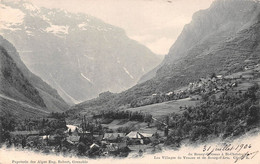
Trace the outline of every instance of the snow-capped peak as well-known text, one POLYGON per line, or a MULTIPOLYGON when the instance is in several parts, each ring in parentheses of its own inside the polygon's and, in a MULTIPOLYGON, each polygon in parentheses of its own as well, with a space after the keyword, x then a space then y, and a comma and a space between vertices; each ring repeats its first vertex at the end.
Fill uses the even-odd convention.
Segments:
POLYGON ((22 23, 23 23, 24 18, 25 14, 20 10, 18 9, 14 9, 8 6, 1 4, 0 5, 0 14, 1 12, 0 21, 0 29, 7 28, 13 28, 13 26, 16 26, 21 24, 22 23))
POLYGON ((47 27, 45 31, 48 32, 52 33, 59 36, 61 35, 68 34, 68 28, 70 27, 66 26, 63 26, 50 24, 50 27, 47 27))
POLYGON ((23 5, 25 8, 26 9, 30 11, 34 11, 35 12, 39 11, 39 7, 33 5, 29 3, 24 3, 23 5))

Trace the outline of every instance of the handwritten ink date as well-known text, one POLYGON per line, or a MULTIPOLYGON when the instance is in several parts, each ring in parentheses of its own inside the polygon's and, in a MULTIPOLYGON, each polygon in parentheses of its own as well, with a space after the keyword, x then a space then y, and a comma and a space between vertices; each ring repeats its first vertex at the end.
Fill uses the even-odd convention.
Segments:
POLYGON ((238 146, 234 149, 238 151, 236 152, 239 152, 243 149, 250 149, 252 147, 251 144, 239 144, 241 145, 236 145, 238 146))
POLYGON ((207 156, 212 156, 210 155, 216 156, 214 155, 226 152, 225 154, 227 154, 227 152, 231 152, 230 153, 235 155, 233 158, 235 159, 234 163, 236 163, 245 159, 253 159, 259 152, 260 151, 255 151, 253 152, 251 144, 240 144, 236 145, 230 144, 224 143, 226 144, 213 146, 204 145, 203 150, 207 156))
POLYGON ((222 146, 210 146, 204 145, 203 150, 203 152, 206 152, 208 157, 210 155, 214 152, 228 152, 233 151, 240 152, 242 150, 247 150, 251 148, 252 148, 251 144, 243 144, 235 145, 229 144, 225 144, 222 146))

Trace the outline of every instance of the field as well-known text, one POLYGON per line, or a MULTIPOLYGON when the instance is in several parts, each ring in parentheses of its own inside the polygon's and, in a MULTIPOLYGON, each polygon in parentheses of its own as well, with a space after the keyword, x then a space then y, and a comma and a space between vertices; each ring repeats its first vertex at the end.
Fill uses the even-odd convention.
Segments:
POLYGON ((146 127, 147 125, 147 123, 141 123, 137 121, 130 121, 123 119, 115 119, 117 120, 113 120, 111 123, 107 124, 102 124, 102 126, 107 127, 110 129, 115 130, 120 127, 136 127, 138 129, 142 127, 146 127))
POLYGON ((189 98, 187 98, 185 99, 175 100, 161 103, 149 105, 148 106, 144 106, 136 108, 132 108, 126 109, 133 112, 139 112, 139 111, 144 113, 148 113, 152 115, 152 116, 156 118, 161 118, 159 117, 165 116, 172 113, 181 113, 185 110, 182 108, 181 110, 180 107, 185 107, 192 106, 197 105, 195 104, 199 101, 194 101, 189 98))
POLYGON ((260 84, 260 78, 259 78, 255 80, 258 84, 259 86, 260 84))

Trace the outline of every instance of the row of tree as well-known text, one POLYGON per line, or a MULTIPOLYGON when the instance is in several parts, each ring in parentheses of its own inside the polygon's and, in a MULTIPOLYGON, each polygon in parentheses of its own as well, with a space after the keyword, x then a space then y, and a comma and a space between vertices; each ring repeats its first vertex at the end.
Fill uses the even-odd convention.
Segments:
POLYGON ((93 118, 97 118, 110 119, 127 119, 131 121, 147 122, 151 122, 152 120, 152 115, 147 113, 137 112, 127 111, 129 110, 120 111, 116 110, 118 111, 108 110, 110 111, 102 111, 98 114, 94 115, 93 118))

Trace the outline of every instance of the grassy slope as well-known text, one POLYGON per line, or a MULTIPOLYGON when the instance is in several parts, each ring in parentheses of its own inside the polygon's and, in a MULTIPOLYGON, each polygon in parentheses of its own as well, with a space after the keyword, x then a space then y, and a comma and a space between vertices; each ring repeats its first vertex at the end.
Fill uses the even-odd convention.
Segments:
POLYGON ((155 104, 144 106, 136 108, 132 108, 126 109, 133 112, 134 112, 138 111, 151 114, 154 118, 160 117, 173 113, 182 113, 183 111, 184 110, 180 109, 180 106, 184 107, 187 106, 194 106, 199 101, 193 101, 189 98, 184 99, 178 100, 177 100, 166 102, 155 104))
POLYGON ((0 114, 2 115, 7 112, 9 112, 13 114, 18 120, 21 120, 27 118, 35 118, 40 117, 47 116, 48 112, 47 112, 43 110, 39 107, 31 106, 30 104, 23 102, 19 101, 15 101, 11 99, 7 99, 2 97, 0 97, 0 103, 1 107, 0 114))

